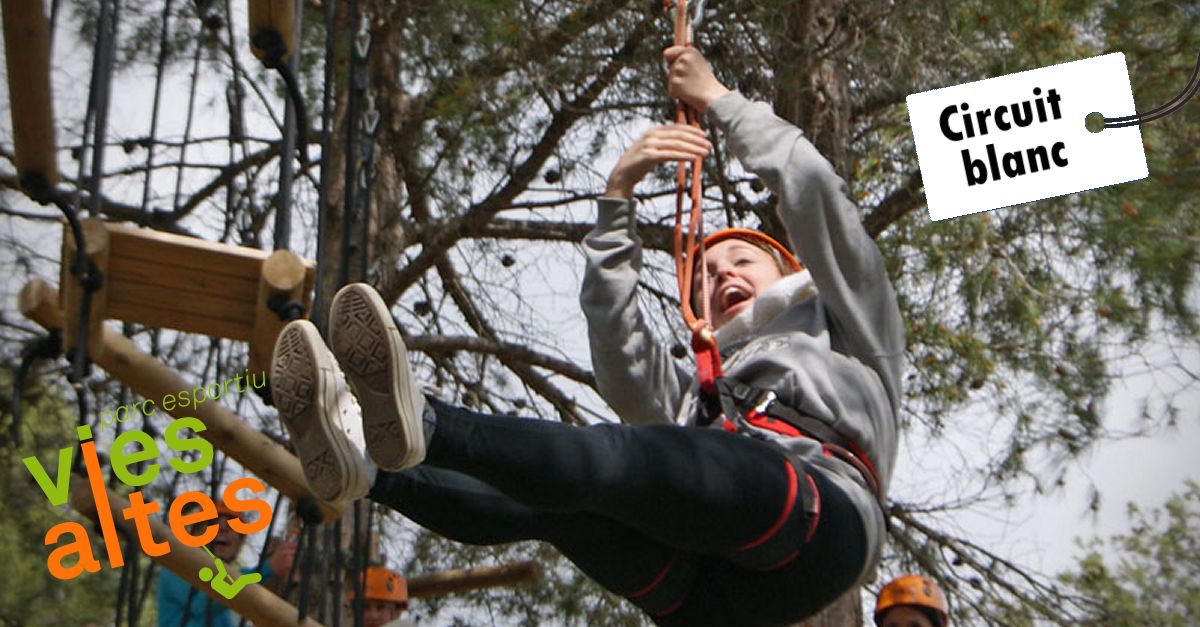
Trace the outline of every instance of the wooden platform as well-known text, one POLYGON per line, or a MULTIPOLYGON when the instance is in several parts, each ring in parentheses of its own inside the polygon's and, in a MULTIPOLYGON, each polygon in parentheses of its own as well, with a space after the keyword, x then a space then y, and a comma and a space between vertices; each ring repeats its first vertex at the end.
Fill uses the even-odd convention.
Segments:
MULTIPOLYGON (((285 323, 267 304, 272 297, 298 301, 308 312, 315 278, 315 265, 287 251, 266 252, 256 249, 215 243, 145 228, 134 228, 96 220, 82 222, 89 255, 104 277, 101 289, 93 295, 90 318, 94 331, 105 318, 251 343, 251 372, 267 371, 275 339, 285 323)), ((68 271, 75 257, 76 246, 69 228, 64 228, 60 304, 68 320, 76 318, 84 290, 68 271)), ((75 328, 68 323, 64 340, 69 348, 74 345, 75 328)), ((99 343, 89 340, 89 353, 103 349, 99 343)), ((95 339, 99 335, 89 330, 89 336, 95 339)))

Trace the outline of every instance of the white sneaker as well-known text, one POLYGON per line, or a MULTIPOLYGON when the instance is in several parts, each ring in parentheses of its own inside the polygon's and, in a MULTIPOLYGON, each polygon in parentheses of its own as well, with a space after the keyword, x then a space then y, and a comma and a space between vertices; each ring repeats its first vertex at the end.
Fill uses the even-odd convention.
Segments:
POLYGON ((395 470, 417 466, 425 457, 425 439, 422 422, 425 400, 415 382, 408 363, 406 347, 387 307, 377 292, 364 282, 344 286, 333 298, 330 315, 330 337, 332 350, 347 375, 348 380, 362 409, 367 451, 380 468, 395 470))
POLYGON ((368 492, 371 472, 364 454, 365 447, 361 420, 357 416, 358 408, 339 380, 337 366, 314 325, 307 320, 295 320, 286 325, 277 339, 272 360, 271 375, 272 398, 299 457, 307 481, 315 496, 323 500, 336 503, 349 502, 365 496, 368 492))

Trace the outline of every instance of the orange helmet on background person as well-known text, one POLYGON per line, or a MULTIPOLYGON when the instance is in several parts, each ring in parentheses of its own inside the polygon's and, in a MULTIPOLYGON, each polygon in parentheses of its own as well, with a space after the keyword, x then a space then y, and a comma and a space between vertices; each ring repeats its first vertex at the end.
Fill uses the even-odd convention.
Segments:
POLYGON ((949 623, 949 615, 947 599, 935 582, 922 576, 909 574, 898 577, 883 587, 878 596, 874 614, 874 623, 879 626, 884 614, 895 606, 911 606, 929 609, 940 618, 940 627, 947 627, 949 623))
MULTIPOLYGON (((804 268, 789 250, 775 239, 759 231, 742 228, 726 228, 714 232, 706 236, 703 240, 705 250, 718 243, 728 239, 739 239, 750 243, 771 253, 780 267, 780 273, 799 272, 804 268)), ((696 259, 698 252, 698 247, 692 251, 691 259, 696 259)))
POLYGON ((232 509, 221 500, 214 500, 216 510, 218 517, 227 516, 234 518, 241 519, 244 512, 239 512, 232 509))
MULTIPOLYGON (((408 593, 406 580, 396 572, 388 568, 379 566, 368 566, 365 573, 364 599, 397 603, 407 607, 408 601, 408 593)), ((352 587, 350 593, 351 599, 355 595, 352 587)))

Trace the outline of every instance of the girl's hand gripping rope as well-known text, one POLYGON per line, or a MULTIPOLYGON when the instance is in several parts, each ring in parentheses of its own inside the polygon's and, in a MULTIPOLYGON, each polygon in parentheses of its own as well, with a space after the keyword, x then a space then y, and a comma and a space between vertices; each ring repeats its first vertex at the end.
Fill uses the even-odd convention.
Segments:
POLYGON ((634 187, 658 164, 668 162, 690 162, 698 158, 703 158, 711 152, 712 146, 702 129, 688 125, 675 124, 653 127, 647 130, 620 158, 609 176, 604 197, 632 199, 634 187))
MULTIPOLYGON (((694 254, 703 259, 705 251, 702 228, 702 157, 691 161, 690 173, 682 160, 677 167, 676 186, 676 208, 674 238, 674 254, 683 320, 692 332, 692 343, 697 365, 697 379, 704 397, 712 398, 716 392, 715 381, 723 375, 719 351, 711 322, 709 283, 705 263, 695 263, 694 254), (699 269, 701 292, 701 311, 698 316, 691 303, 693 291, 693 272, 699 269), (683 221, 685 196, 690 196, 691 203, 686 230, 683 221)), ((692 32, 686 21, 687 0, 676 0, 675 45, 664 51, 664 60, 668 66, 668 94, 676 100, 676 124, 699 128, 700 116, 712 102, 730 91, 716 79, 705 58, 692 45, 692 32)), ((696 4, 697 24, 703 13, 703 2, 696 4)))
POLYGON ((663 51, 663 57, 669 68, 668 81, 668 96, 680 100, 699 113, 705 112, 711 102, 731 91, 717 80, 705 58, 697 49, 689 46, 673 46, 663 51))

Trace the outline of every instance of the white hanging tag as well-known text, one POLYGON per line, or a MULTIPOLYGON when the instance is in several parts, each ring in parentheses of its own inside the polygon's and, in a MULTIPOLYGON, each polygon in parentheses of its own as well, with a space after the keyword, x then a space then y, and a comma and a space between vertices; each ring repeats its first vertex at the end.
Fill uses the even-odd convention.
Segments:
POLYGON ((936 221, 1146 178, 1148 170, 1139 126, 1109 128, 1095 134, 1085 129, 1085 117, 1094 112, 1133 112, 1135 108, 1128 70, 1121 52, 910 95, 907 104, 931 219, 936 221))

